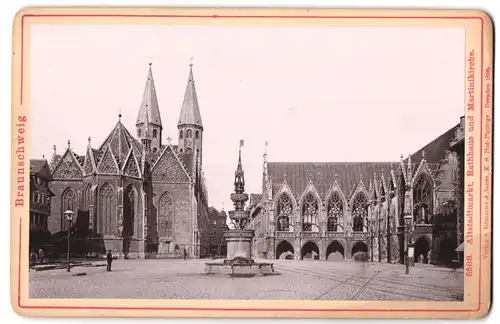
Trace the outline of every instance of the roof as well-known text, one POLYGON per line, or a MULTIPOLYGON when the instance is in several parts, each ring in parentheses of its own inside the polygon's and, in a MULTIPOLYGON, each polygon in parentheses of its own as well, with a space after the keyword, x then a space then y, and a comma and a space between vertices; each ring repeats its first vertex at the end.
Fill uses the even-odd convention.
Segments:
POLYGON ((195 125, 203 128, 203 126, 197 98, 194 79, 191 65, 187 84, 180 114, 178 122, 178 126, 181 125, 195 125))
POLYGON ((259 203, 262 198, 262 194, 258 194, 252 193, 249 196, 249 206, 251 206, 255 204, 259 203))
POLYGON ((119 167, 121 168, 125 162, 128 153, 131 147, 132 148, 137 160, 140 161, 142 156, 142 145, 139 141, 135 139, 121 122, 119 120, 113 129, 98 150, 102 152, 96 158, 96 159, 100 158, 102 153, 105 147, 109 144, 111 148, 112 154, 116 157, 119 167))
POLYGON ((50 169, 48 163, 46 159, 30 159, 30 173, 35 174, 46 179, 50 181, 52 180, 52 177, 50 169))
POLYGON ((141 104, 137 118, 136 125, 142 124, 143 123, 147 124, 151 123, 157 125, 161 127, 162 125, 158 102, 155 87, 152 71, 151 62, 146 83, 141 104))
POLYGON ((322 200, 326 194, 337 180, 340 187, 346 197, 350 197, 361 180, 363 180, 364 185, 368 190, 368 184, 376 173, 378 177, 383 170, 388 175, 394 162, 343 162, 319 163, 307 162, 299 163, 277 162, 268 162, 268 171, 272 181, 273 187, 273 196, 277 193, 285 180, 295 196, 295 197, 300 198, 311 179, 322 200))
MULTIPOLYGON (((425 154, 425 159, 431 171, 435 171, 439 167, 441 160, 445 158, 445 151, 450 150, 450 142, 455 138, 456 130, 460 124, 458 124, 453 127, 411 155, 411 162, 414 172, 418 167, 423 157, 422 152, 426 153, 425 154)), ((408 159, 407 157, 404 161, 407 166, 408 159)))

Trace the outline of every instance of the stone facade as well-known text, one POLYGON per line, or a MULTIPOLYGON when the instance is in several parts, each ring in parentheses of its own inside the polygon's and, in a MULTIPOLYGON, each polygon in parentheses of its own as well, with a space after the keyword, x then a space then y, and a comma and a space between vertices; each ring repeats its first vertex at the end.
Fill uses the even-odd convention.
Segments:
POLYGON ((274 259, 280 258, 334 260, 364 259, 376 262, 403 262, 408 240, 414 246, 415 262, 439 264, 456 262, 459 258, 455 250, 464 239, 460 231, 463 226, 463 204, 462 200, 463 184, 463 116, 460 123, 405 159, 402 155, 399 162, 383 162, 281 163, 269 162, 264 153, 262 193, 259 200, 250 204, 251 220, 247 227, 256 231, 253 246, 253 256, 274 259), (404 215, 411 215, 413 221, 409 228, 409 237, 406 241, 404 221, 404 215))
POLYGON ((226 223, 227 215, 225 211, 223 210, 219 212, 218 210, 210 206, 209 211, 209 224, 207 232, 209 236, 210 247, 209 256, 215 257, 226 256, 227 250, 227 245, 225 239, 224 241, 223 233, 229 229, 226 223))
POLYGON ((208 196, 202 169, 202 136, 203 128, 197 100, 192 69, 190 68, 186 92, 178 123, 180 148, 168 138, 166 144, 162 143, 162 125, 152 71, 150 64, 147 80, 136 123, 136 139, 121 122, 121 115, 102 145, 95 149, 89 137, 87 148, 81 155, 74 152, 68 140, 68 146, 62 154, 57 153, 56 146, 50 165, 50 173, 53 178, 50 187, 54 195, 51 202, 48 228, 53 234, 67 231, 67 223, 62 212, 69 209, 77 215, 75 229, 79 234, 76 238, 84 242, 79 253, 103 255, 109 250, 119 257, 132 258, 176 258, 183 257, 185 250, 189 257, 198 258, 207 254, 209 249, 206 231, 208 223, 208 196), (196 142, 186 141, 183 132, 196 127, 196 142))

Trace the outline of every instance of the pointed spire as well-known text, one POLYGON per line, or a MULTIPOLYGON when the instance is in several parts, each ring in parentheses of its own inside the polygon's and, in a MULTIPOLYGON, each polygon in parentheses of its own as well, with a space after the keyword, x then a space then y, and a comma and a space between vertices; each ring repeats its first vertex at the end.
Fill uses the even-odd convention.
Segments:
POLYGON ((68 149, 71 149, 71 145, 70 140, 67 141, 68 147, 68 149))
POLYGON ((45 156, 46 155, 42 154, 42 160, 45 160, 45 156))
POLYGON ((195 125, 203 128, 196 92, 195 85, 192 68, 192 64, 190 64, 190 68, 188 80, 186 87, 184 98, 178 122, 178 126, 185 125, 195 125))
POLYGON ((422 156, 422 160, 425 161, 425 157, 426 155, 425 150, 422 150, 421 154, 422 156))
POLYGON ((162 125, 158 103, 155 87, 152 71, 151 63, 149 63, 149 70, 141 104, 137 118, 136 125, 137 126, 144 123, 147 124, 151 123, 162 127, 162 125))
POLYGON ((244 187, 245 183, 244 178, 244 172, 242 167, 241 156, 241 142, 240 140, 240 145, 238 163, 237 168, 235 172, 235 183, 234 181, 235 188, 235 192, 238 193, 244 193, 244 187))

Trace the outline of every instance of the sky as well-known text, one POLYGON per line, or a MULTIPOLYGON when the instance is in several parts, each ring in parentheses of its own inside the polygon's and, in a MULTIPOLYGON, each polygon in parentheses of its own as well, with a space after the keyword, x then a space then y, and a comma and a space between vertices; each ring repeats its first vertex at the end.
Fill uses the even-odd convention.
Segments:
POLYGON ((277 162, 382 161, 399 161, 401 153, 407 156, 457 124, 464 113, 465 37, 463 29, 452 28, 382 27, 231 27, 148 25, 35 25, 31 27, 30 66, 31 158, 52 157, 54 144, 59 154, 65 151, 69 139, 74 151, 83 155, 90 136, 94 148, 99 147, 115 125, 121 111, 123 123, 132 134, 136 134, 135 123, 151 61, 163 126, 163 143, 169 136, 177 143, 177 124, 191 62, 204 126, 203 168, 208 187, 209 205, 229 210, 233 207, 228 195, 233 191, 234 171, 237 164, 239 140, 244 139, 242 154, 247 193, 261 193, 263 154, 267 140, 268 160, 277 162))

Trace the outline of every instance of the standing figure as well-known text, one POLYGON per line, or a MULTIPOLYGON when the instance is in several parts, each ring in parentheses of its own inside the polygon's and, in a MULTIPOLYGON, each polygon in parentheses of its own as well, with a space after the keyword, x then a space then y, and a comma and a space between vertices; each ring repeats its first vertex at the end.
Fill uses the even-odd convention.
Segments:
POLYGON ((36 264, 37 255, 36 254, 34 250, 32 250, 30 254, 30 269, 32 269, 36 264))
POLYGON ((105 271, 111 271, 112 257, 112 255, 111 250, 108 250, 107 257, 107 270, 105 271))
POLYGON ((40 264, 42 265, 44 260, 44 252, 42 248, 41 247, 38 251, 38 255, 40 260, 40 264))
POLYGON ((188 259, 187 258, 187 252, 185 248, 184 247, 184 252, 183 250, 184 256, 184 260, 188 259))

